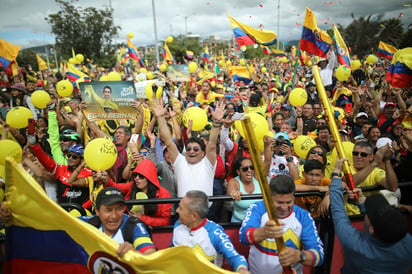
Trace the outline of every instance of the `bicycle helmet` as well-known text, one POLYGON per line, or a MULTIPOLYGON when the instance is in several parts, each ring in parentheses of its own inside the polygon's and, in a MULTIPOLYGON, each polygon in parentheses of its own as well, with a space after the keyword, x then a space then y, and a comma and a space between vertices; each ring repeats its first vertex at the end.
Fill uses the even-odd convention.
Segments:
POLYGON ((75 154, 83 155, 84 151, 84 146, 80 144, 75 144, 70 146, 69 146, 67 150, 69 151, 67 152, 77 153, 75 154))
POLYGON ((78 143, 82 140, 81 139, 80 135, 76 132, 70 129, 65 129, 61 134, 60 139, 61 137, 61 140, 73 141, 77 143, 78 143))

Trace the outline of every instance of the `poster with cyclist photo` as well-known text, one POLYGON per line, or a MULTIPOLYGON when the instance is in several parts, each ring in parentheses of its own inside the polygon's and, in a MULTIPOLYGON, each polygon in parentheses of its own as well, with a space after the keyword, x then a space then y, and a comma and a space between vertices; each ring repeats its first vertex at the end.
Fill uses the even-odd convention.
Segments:
POLYGON ((96 81, 94 82, 84 82, 80 83, 81 95, 87 106, 87 110, 85 110, 85 114, 89 120, 93 121, 96 120, 107 120, 130 119, 135 119, 137 110, 130 106, 132 101, 136 101, 136 90, 133 81, 96 81))

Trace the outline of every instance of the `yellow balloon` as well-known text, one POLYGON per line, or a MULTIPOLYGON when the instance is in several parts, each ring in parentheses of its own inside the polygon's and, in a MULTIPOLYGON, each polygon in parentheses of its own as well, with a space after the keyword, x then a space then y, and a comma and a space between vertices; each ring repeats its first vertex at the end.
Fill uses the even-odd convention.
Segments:
POLYGON ((223 60, 219 60, 218 65, 219 67, 223 67, 224 65, 224 61, 223 60))
POLYGON ((42 90, 37 90, 33 92, 31 96, 31 100, 33 104, 36 108, 42 109, 46 108, 47 104, 49 103, 51 99, 49 94, 46 91, 42 90))
POLYGON ((264 67, 262 67, 261 70, 262 73, 266 73, 267 71, 268 70, 264 67))
POLYGON ((245 66, 245 62, 244 59, 240 59, 239 62, 239 64, 243 66, 244 64, 245 66))
POLYGON ((163 88, 162 86, 158 86, 156 92, 156 98, 158 98, 158 99, 162 97, 163 93, 163 88))
POLYGON ((107 76, 107 79, 110 81, 121 81, 122 79, 121 80, 121 75, 120 73, 115 71, 111 71, 107 76))
POLYGON ((18 129, 22 128, 26 128, 28 125, 28 119, 34 118, 32 113, 29 108, 23 107, 15 107, 11 109, 7 112, 6 119, 6 123, 12 127, 18 129))
POLYGON ((113 166, 117 159, 117 152, 116 147, 112 141, 108 139, 104 138, 96 138, 89 142, 86 146, 84 152, 84 159, 87 166, 93 170, 108 170, 113 166))
POLYGON ((310 149, 317 145, 313 138, 303 135, 299 135, 295 140, 293 146, 294 146, 294 150, 297 156, 298 156, 301 158, 306 159, 308 153, 310 149))
POLYGON ((191 62, 190 64, 189 62, 189 72, 192 73, 196 72, 198 68, 197 64, 195 62, 191 62))
POLYGON ((351 74, 351 70, 349 66, 345 65, 340 65, 336 70, 336 78, 340 81, 344 81, 348 80, 351 74))
POLYGON ((147 98, 147 99, 152 100, 153 98, 153 86, 152 88, 153 83, 149 83, 148 85, 147 83, 145 90, 145 94, 147 98))
POLYGON ((307 63, 307 66, 310 66, 308 67, 312 66, 312 61, 309 60, 307 63))
POLYGON ((227 62, 226 60, 226 65, 229 66, 233 65, 232 64, 232 63, 229 59, 227 62))
POLYGON ((127 38, 132 39, 134 38, 134 34, 131 32, 130 31, 127 35, 127 38))
POLYGON ((211 81, 211 83, 210 83, 212 88, 214 88, 216 86, 216 82, 215 81, 211 81))
POLYGON ((359 69, 362 65, 360 61, 358 60, 351 60, 351 66, 352 70, 355 70, 359 69))
POLYGON ((146 73, 146 76, 148 80, 152 80, 154 77, 154 76, 153 72, 149 71, 146 73))
POLYGON ((0 165, 1 165, 5 166, 6 158, 7 157, 11 157, 18 163, 20 163, 22 159, 22 148, 16 141, 8 140, 10 139, 6 139, 4 140, 0 140, 0 165))
POLYGON ((78 53, 75 57, 76 62, 77 60, 77 63, 82 63, 84 60, 84 56, 83 55, 79 53, 79 55, 78 53))
POLYGON ((165 63, 161 65, 159 69, 160 69, 161 72, 166 72, 167 70, 167 66, 168 68, 167 63, 166 65, 165 63))
POLYGON ((74 58, 69 58, 69 63, 72 64, 76 64, 77 62, 78 61, 74 58))
POLYGON ((140 68, 139 72, 140 70, 140 73, 145 73, 146 74, 147 73, 147 69, 145 68, 140 68))
POLYGON ((377 62, 378 61, 378 57, 375 57, 377 56, 371 54, 371 55, 368 56, 365 62, 369 64, 373 64, 377 62))
POLYGON ((188 125, 189 120, 192 120, 192 130, 194 131, 198 131, 203 130, 206 125, 208 121, 207 115, 205 111, 199 107, 191 107, 187 109, 186 109, 184 113, 183 114, 183 122, 186 128, 188 125))
POLYGON ((166 40, 167 43, 172 43, 173 41, 173 37, 172 36, 168 36, 166 40))
POLYGON ((308 96, 306 91, 302 88, 296 88, 292 90, 289 96, 289 101, 292 106, 302 106, 307 102, 308 96))
POLYGON ((289 62, 288 58, 284 56, 285 57, 283 57, 279 60, 283 63, 288 63, 289 62))
POLYGON ((73 87, 72 83, 68 80, 62 80, 57 83, 56 88, 58 94, 63 97, 67 97, 71 95, 73 91, 73 87))
POLYGON ((108 78, 108 76, 106 75, 102 75, 104 76, 101 76, 99 80, 102 81, 109 81, 108 78))
MULTIPOLYGON (((251 113, 246 114, 246 116, 250 117, 251 122, 252 126, 256 139, 259 150, 262 151, 264 150, 264 141, 263 143, 264 136, 268 135, 269 128, 266 118, 261 115, 255 112, 251 112, 251 113)), ((239 133, 243 138, 247 138, 243 130, 243 128, 240 120, 236 120, 238 121, 235 121, 235 126, 239 133)))

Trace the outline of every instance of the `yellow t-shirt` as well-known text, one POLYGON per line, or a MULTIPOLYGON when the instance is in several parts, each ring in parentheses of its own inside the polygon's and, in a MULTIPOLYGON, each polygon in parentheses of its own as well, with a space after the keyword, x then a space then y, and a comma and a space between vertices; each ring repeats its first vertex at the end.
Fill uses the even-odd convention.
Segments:
MULTIPOLYGON (((370 174, 366 177, 364 181, 357 185, 357 187, 361 187, 374 186, 379 185, 382 180, 386 177, 386 171, 378 167, 375 167, 370 174)), ((358 206, 345 202, 345 205, 348 215, 355 215, 360 214, 360 212, 358 206)), ((378 193, 378 191, 373 191, 375 192, 369 192, 363 194, 366 196, 370 196, 370 195, 378 193)))

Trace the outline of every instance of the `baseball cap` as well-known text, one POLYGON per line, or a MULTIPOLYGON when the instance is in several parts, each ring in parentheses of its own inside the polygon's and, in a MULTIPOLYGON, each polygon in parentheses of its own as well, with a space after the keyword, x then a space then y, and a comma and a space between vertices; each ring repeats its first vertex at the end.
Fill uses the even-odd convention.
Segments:
POLYGON ((363 117, 369 118, 368 114, 364 112, 359 112, 356 117, 356 118, 363 117))
POLYGON ((96 208, 100 208, 101 205, 109 206, 114 204, 120 202, 124 203, 125 201, 123 194, 122 194, 121 190, 115 187, 106 187, 99 192, 96 199, 96 208))
POLYGON ((393 106, 396 107, 398 106, 394 103, 392 102, 388 102, 384 105, 384 109, 385 108, 389 106, 393 106))
POLYGON ((281 106, 281 110, 283 108, 287 110, 290 110, 291 108, 292 107, 288 104, 284 104, 281 106))
POLYGON ((382 137, 378 139, 375 146, 376 146, 377 150, 378 149, 388 144, 392 149, 392 140, 390 138, 386 137, 382 137))
POLYGON ((367 198, 365 202, 366 213, 373 227, 374 231, 374 235, 379 239, 387 243, 393 244, 404 238, 408 231, 408 225, 404 216, 398 210, 391 206, 389 204, 385 197, 379 194, 375 194, 367 198))
POLYGON ((285 140, 290 140, 286 132, 279 132, 275 134, 274 139, 276 140, 281 137, 285 140))

